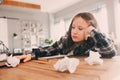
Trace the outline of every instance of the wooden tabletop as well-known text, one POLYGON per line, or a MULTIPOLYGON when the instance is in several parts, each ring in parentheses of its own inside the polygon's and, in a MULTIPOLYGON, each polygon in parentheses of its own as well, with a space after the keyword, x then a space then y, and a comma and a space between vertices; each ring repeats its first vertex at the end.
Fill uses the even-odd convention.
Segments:
POLYGON ((53 66, 56 62, 59 59, 51 59, 47 62, 43 63, 42 62, 38 60, 34 60, 24 63, 19 64, 17 67, 13 68, 0 68, 0 80, 117 80, 118 76, 120 76, 120 62, 117 62, 112 59, 103 59, 104 61, 102 65, 91 65, 93 66, 86 64, 86 62, 84 60, 85 57, 75 57, 79 59, 80 59, 80 63, 77 68, 75 72, 73 73, 72 74, 67 71, 65 72, 59 72, 55 70, 53 66))

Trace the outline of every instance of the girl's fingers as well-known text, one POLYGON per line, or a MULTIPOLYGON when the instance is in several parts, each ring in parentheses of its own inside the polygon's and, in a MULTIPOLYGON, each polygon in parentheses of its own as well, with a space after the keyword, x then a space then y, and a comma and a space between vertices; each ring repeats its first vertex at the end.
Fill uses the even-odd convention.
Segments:
POLYGON ((87 40, 87 38, 91 36, 90 32, 94 29, 96 29, 92 26, 89 26, 85 31, 85 40, 87 40))
POLYGON ((23 62, 27 62, 27 61, 31 60, 31 54, 27 54, 29 55, 26 55, 26 57, 23 61, 23 62))
POLYGON ((22 59, 26 58, 26 55, 22 55, 20 56, 14 56, 17 58, 21 60, 22 59))
POLYGON ((85 34, 85 40, 89 39, 87 38, 90 37, 90 34, 85 34))
POLYGON ((22 61, 24 62, 28 62, 26 61, 32 60, 30 58, 26 58, 22 61))
POLYGON ((84 35, 85 35, 85 39, 86 41, 89 36, 90 38, 90 35, 87 30, 86 28, 84 35))

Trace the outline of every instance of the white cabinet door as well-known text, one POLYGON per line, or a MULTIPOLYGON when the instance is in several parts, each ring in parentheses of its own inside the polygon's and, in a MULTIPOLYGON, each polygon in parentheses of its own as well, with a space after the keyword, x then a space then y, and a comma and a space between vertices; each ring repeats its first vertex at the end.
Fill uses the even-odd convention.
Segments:
POLYGON ((7 23, 7 19, 1 18, 0 19, 0 40, 8 47, 9 46, 8 41, 8 32, 7 23))

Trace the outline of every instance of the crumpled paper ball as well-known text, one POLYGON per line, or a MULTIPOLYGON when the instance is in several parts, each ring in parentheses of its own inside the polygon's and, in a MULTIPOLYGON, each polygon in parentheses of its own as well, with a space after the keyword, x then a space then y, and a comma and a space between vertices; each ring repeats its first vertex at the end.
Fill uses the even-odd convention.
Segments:
POLYGON ((7 62, 6 64, 5 62, 6 66, 11 67, 15 67, 20 63, 20 59, 17 58, 12 56, 11 54, 8 58, 7 56, 7 62))
POLYGON ((102 64, 103 62, 103 60, 99 58, 102 56, 97 52, 91 51, 90 50, 90 54, 88 58, 85 58, 85 60, 89 65, 98 64, 102 64))
POLYGON ((74 73, 76 69, 76 67, 77 67, 79 63, 79 59, 73 58, 64 57, 63 59, 58 60, 54 66, 54 67, 56 70, 61 72, 68 71, 71 73, 74 73))

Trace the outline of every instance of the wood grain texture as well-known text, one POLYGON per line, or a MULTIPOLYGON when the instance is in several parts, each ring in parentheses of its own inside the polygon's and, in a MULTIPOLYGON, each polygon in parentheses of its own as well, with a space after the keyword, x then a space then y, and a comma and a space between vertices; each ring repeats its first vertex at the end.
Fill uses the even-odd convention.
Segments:
POLYGON ((53 66, 56 62, 59 59, 50 59, 48 62, 44 63, 44 64, 38 61, 34 60, 30 61, 31 62, 22 63, 15 68, 1 68, 0 71, 0 80, 112 80, 119 75, 120 75, 120 62, 119 64, 114 61, 115 60, 109 59, 103 59, 104 61, 105 62, 101 65, 95 65, 91 66, 85 63, 84 58, 85 57, 78 57, 76 58, 80 59, 80 63, 75 72, 76 73, 70 74, 68 71, 64 72, 59 72, 55 70, 53 66))
POLYGON ((19 7, 28 8, 37 9, 41 9, 41 6, 40 5, 28 3, 16 1, 10 0, 3 0, 3 1, 2 5, 11 6, 19 7))

